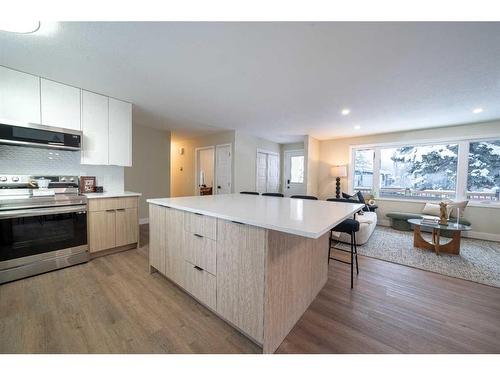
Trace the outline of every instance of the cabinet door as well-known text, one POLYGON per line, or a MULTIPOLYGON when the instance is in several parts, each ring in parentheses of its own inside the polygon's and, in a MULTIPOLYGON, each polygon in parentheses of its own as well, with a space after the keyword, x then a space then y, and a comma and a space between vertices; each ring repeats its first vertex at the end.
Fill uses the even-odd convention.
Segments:
POLYGON ((116 247, 115 229, 116 225, 116 215, 114 210, 106 210, 108 211, 89 212, 89 244, 90 252, 95 252, 116 247))
POLYGON ((267 230, 251 226, 218 219, 217 224, 218 237, 217 244, 217 312, 230 322, 238 327, 258 342, 263 343, 264 289, 265 258, 267 243, 267 230))
POLYGON ((109 98, 109 164, 123 166, 132 166, 132 105, 129 103, 111 98, 109 98))
POLYGON ((82 164, 108 165, 108 97, 83 90, 82 91, 82 127, 83 135, 82 164))
POLYGON ((135 243, 137 242, 138 229, 138 225, 137 208, 124 208, 116 210, 116 246, 122 246, 135 243))
POLYGON ((166 221, 166 215, 168 208, 151 204, 149 206, 149 264, 161 273, 165 275, 165 264, 166 266, 165 258, 167 249, 166 242, 167 237, 166 232, 167 228, 166 221))
POLYGON ((13 70, 0 66, 0 119, 21 122, 35 123, 40 124, 40 81, 39 77, 13 70))
POLYGON ((41 78, 41 120, 42 124, 51 126, 71 129, 76 130, 81 130, 81 89, 48 80, 41 78))

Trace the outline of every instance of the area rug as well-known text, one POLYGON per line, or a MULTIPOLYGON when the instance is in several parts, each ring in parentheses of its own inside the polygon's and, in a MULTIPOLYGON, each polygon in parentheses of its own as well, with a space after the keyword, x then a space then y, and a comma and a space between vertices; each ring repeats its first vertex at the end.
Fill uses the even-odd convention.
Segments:
MULTIPOLYGON (((387 227, 377 226, 374 232, 367 243, 358 247, 358 254, 409 266, 457 278, 468 280, 500 288, 500 242, 496 242, 464 238, 461 239, 461 246, 460 255, 452 255, 444 253, 438 256, 433 252, 413 247, 413 232, 398 231, 387 227)), ((349 250, 349 245, 338 243, 337 247, 349 250)), ((442 243, 450 239, 443 238, 442 243)))

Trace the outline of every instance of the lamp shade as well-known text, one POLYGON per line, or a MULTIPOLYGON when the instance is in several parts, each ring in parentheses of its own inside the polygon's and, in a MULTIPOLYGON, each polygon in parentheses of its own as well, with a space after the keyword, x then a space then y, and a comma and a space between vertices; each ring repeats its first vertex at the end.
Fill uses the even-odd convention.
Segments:
POLYGON ((335 166, 331 167, 330 172, 331 177, 346 177, 347 175, 347 166, 345 165, 337 165, 339 166, 335 166))

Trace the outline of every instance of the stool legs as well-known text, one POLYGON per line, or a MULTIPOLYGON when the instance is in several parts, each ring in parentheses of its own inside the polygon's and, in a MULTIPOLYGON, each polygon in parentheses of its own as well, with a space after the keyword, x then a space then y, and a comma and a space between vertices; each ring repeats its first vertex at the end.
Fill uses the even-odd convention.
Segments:
MULTIPOLYGON (((350 265, 351 290, 353 286, 354 262, 356 265, 356 273, 358 276, 359 271, 357 251, 356 236, 355 232, 351 232, 350 235, 351 236, 350 243, 350 263, 346 261, 332 257, 331 256, 331 249, 336 247, 332 246, 333 240, 331 234, 329 240, 328 263, 329 264, 331 259, 347 264, 351 264, 350 265)), ((349 252, 342 249, 337 249, 345 252, 349 252)))
POLYGON ((356 269, 356 273, 359 274, 358 259, 357 247, 356 238, 356 234, 355 232, 353 233, 354 239, 354 245, 355 255, 356 269))

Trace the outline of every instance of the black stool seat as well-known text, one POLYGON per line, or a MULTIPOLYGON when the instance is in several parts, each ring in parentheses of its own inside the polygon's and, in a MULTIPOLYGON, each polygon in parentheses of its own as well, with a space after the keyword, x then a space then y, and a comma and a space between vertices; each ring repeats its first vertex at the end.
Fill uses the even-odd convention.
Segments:
POLYGON ((262 193, 262 196, 266 196, 279 197, 283 197, 285 196, 281 193, 262 193))
POLYGON ((293 195, 289 198, 301 199, 312 200, 318 200, 318 198, 314 196, 302 195, 293 195))
POLYGON ((350 234, 359 231, 360 225, 358 221, 353 219, 345 219, 345 220, 333 228, 332 230, 336 232, 341 232, 350 234))
POLYGON ((259 195, 259 193, 257 192, 241 191, 243 192, 240 192, 240 194, 255 195, 259 195))

